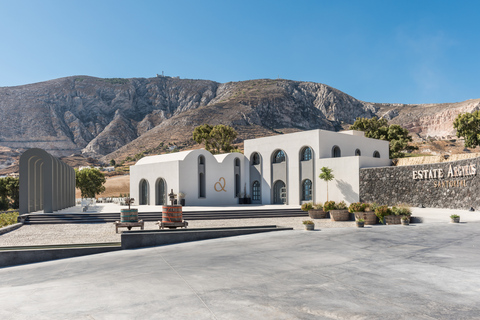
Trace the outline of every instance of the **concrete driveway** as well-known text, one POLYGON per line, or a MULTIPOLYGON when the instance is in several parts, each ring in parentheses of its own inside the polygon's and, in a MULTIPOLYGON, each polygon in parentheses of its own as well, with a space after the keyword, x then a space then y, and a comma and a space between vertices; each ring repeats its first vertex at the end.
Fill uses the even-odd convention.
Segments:
POLYGON ((406 226, 376 226, 363 228, 326 229, 310 232, 297 230, 211 240, 160 247, 116 252, 0 269, 0 318, 5 319, 288 319, 480 319, 480 222, 468 222, 459 224, 437 223, 406 226))

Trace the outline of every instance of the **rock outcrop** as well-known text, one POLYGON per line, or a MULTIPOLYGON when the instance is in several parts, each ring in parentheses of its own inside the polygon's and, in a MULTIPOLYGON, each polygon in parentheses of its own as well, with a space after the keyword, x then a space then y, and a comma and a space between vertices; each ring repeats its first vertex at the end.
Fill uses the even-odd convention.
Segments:
POLYGON ((329 86, 319 83, 264 79, 220 84, 214 81, 181 79, 168 77, 121 79, 104 79, 85 76, 74 76, 29 85, 0 88, 0 145, 14 149, 34 147, 42 148, 55 155, 62 156, 81 152, 85 155, 98 158, 104 156, 110 158, 125 154, 134 154, 146 148, 154 147, 163 142, 188 141, 195 126, 205 123, 232 125, 239 133, 239 140, 278 133, 314 129, 339 130, 353 123, 357 117, 383 116, 393 123, 397 123, 422 136, 446 136, 454 133, 452 122, 458 113, 480 109, 480 99, 453 104, 425 105, 395 105, 363 102, 329 86))

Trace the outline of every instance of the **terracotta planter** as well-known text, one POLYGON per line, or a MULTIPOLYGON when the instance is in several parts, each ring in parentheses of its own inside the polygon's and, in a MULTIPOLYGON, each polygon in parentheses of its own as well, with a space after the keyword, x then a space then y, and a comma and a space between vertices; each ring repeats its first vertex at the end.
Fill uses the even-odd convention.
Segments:
POLYGON ((332 221, 348 221, 349 219, 349 214, 348 210, 344 209, 346 210, 331 210, 329 211, 330 215, 332 221))
POLYGON ((312 231, 314 230, 314 224, 305 224, 304 227, 305 225, 305 230, 312 231))
POLYGON ((394 215, 384 216, 385 222, 385 224, 388 225, 401 224, 401 216, 394 215))
POLYGON ((309 217, 312 219, 322 219, 326 218, 326 212, 325 212, 321 209, 312 209, 308 211, 309 217))

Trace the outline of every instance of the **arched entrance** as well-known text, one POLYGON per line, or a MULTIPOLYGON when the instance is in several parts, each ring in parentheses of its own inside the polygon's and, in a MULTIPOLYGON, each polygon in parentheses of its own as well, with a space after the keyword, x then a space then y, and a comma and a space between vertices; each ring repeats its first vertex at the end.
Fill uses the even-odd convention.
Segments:
POLYGON ((156 205, 166 205, 166 191, 167 189, 165 180, 162 178, 158 178, 156 184, 156 205))
POLYGON ((287 199, 286 185, 285 184, 282 180, 278 180, 274 183, 273 192, 273 203, 276 204, 285 204, 287 199))
POLYGON ((148 182, 144 179, 143 178, 140 182, 139 189, 139 205, 148 205, 148 182))

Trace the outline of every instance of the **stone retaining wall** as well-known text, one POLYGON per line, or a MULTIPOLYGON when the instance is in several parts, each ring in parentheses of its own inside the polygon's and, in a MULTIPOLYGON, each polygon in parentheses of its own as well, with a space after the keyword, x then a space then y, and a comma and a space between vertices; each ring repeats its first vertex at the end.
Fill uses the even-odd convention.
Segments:
POLYGON ((478 158, 447 162, 396 167, 368 168, 360 169, 360 201, 367 202, 374 202, 384 205, 393 205, 404 203, 414 206, 461 209, 469 209, 473 207, 480 210, 480 158, 478 158))

